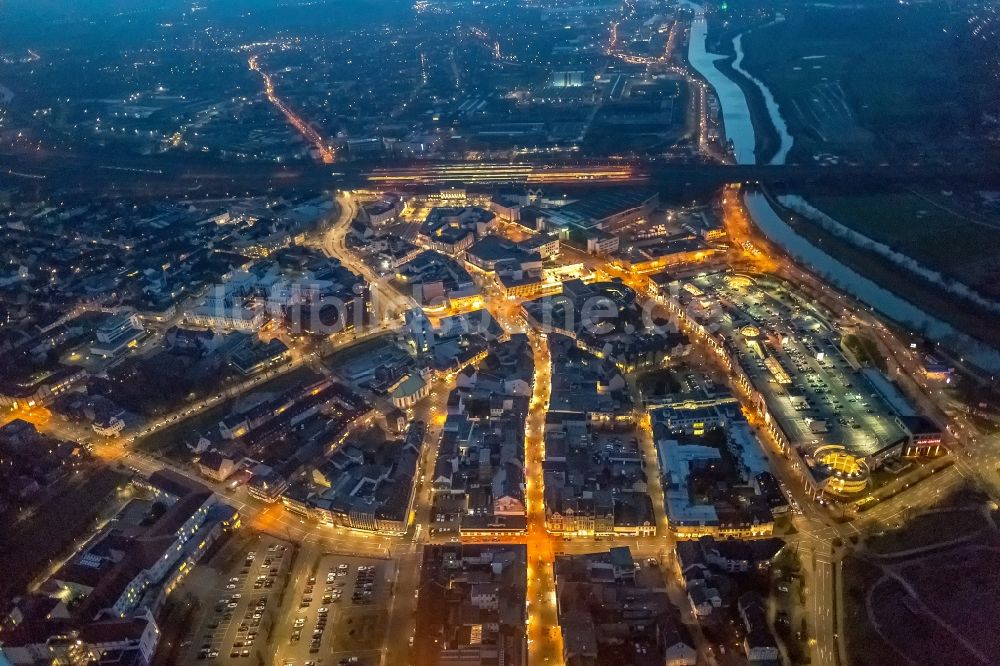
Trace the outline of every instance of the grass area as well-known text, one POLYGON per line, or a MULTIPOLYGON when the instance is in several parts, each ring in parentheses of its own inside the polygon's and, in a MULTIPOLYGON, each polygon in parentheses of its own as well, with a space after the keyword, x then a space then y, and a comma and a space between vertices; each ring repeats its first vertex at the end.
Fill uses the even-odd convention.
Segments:
POLYGON ((785 209, 782 209, 795 232, 817 247, 875 283, 971 336, 993 346, 1000 346, 1000 316, 983 310, 969 303, 963 303, 963 307, 956 307, 956 297, 936 287, 929 282, 907 273, 883 259, 827 232, 785 209))
POLYGON ((637 386, 643 397, 647 399, 654 398, 662 398, 679 392, 681 387, 674 370, 666 368, 645 372, 636 379, 637 386))
POLYGON ((207 560, 202 564, 208 564, 220 575, 233 575, 228 572, 237 570, 245 559, 247 551, 260 543, 261 537, 257 534, 245 529, 235 532, 233 538, 228 541, 207 560))
POLYGON ((774 518, 774 531, 776 535, 787 536, 797 534, 798 531, 793 522, 791 516, 787 515, 776 515, 774 518))
POLYGON ((986 421, 982 425, 992 430, 1000 420, 1000 387, 986 380, 979 380, 966 376, 962 376, 960 381, 954 382, 943 390, 949 398, 971 405, 975 409, 970 416, 986 421))
MULTIPOLYGON (((1000 614, 1000 553, 997 549, 998 542, 995 538, 946 550, 904 566, 901 573, 913 588, 914 592, 939 619, 952 627, 955 634, 963 638, 985 655, 1000 655, 1000 635, 996 631, 996 619, 1000 614)), ((926 663, 943 663, 956 653, 945 648, 936 650, 941 656, 933 660, 929 654, 926 663)), ((961 660, 955 659, 952 663, 972 663, 969 658, 961 660)), ((930 622, 936 622, 936 618, 929 618, 930 622)), ((996 663, 995 656, 989 663, 996 663)))
POLYGON ((879 491, 885 488, 890 484, 897 483, 900 478, 908 478, 916 475, 915 461, 907 461, 902 464, 902 469, 894 473, 885 466, 872 470, 870 475, 871 481, 870 487, 872 496, 879 496, 879 491))
POLYGON ((819 152, 833 152, 857 159, 921 156, 929 152, 941 154, 960 140, 962 131, 973 121, 971 108, 962 102, 978 95, 961 75, 961 64, 953 46, 953 33, 941 29, 957 27, 957 20, 944 5, 902 5, 889 3, 839 8, 824 4, 798 7, 782 21, 750 31, 743 39, 745 58, 743 66, 770 87, 799 145, 800 158, 819 152))
POLYGON ((759 162, 766 163, 773 157, 780 147, 780 138, 768 111, 764 96, 759 87, 745 76, 734 69, 732 65, 735 59, 735 54, 730 43, 721 50, 732 57, 717 62, 716 67, 724 74, 738 85, 746 98, 755 137, 754 155, 759 162))
POLYGON ((259 387, 254 389, 253 393, 281 393, 300 384, 315 382, 320 380, 323 377, 307 366, 301 366, 293 370, 277 377, 263 384, 259 387))
POLYGON ((987 527, 988 523, 977 509, 961 509, 952 511, 943 511, 920 514, 911 518, 903 528, 886 532, 866 538, 866 545, 869 550, 876 553, 886 555, 908 550, 932 546, 974 534, 987 527))
POLYGON ((372 650, 381 648, 386 628, 385 619, 382 611, 374 610, 359 611, 355 610, 337 625, 334 641, 337 650, 352 651, 372 650))
POLYGON ((847 656, 847 663, 862 666, 884 666, 898 663, 901 658, 877 633, 869 620, 865 604, 865 597, 868 589, 878 581, 882 574, 880 569, 854 556, 849 556, 843 561, 844 591, 844 632, 847 656))
MULTIPOLYGON (((649 101, 658 101, 663 105, 660 109, 645 116, 633 117, 629 123, 620 123, 618 117, 622 111, 629 115, 629 103, 619 105, 613 102, 602 107, 588 129, 581 146, 582 155, 594 154, 599 155, 630 153, 650 155, 659 153, 680 139, 687 130, 687 111, 690 92, 686 83, 679 81, 665 81, 654 84, 632 88, 634 93, 649 101)), ((577 119, 582 126, 585 116, 577 119)))
POLYGON ((919 483, 934 474, 939 474, 951 468, 954 464, 954 459, 946 457, 941 457, 918 462, 914 461, 907 465, 899 474, 895 475, 883 468, 873 470, 871 477, 871 484, 872 490, 863 498, 859 498, 855 504, 861 514, 876 507, 879 503, 887 500, 918 487, 919 483))
POLYGON ((949 277, 960 279, 985 294, 1000 294, 994 273, 1000 266, 995 248, 1000 247, 1000 229, 972 223, 952 207, 940 203, 928 196, 912 192, 888 192, 856 195, 810 197, 810 202, 825 213, 845 225, 914 259, 920 263, 949 277))
MULTIPOLYGON (((184 444, 192 440, 199 434, 212 428, 232 410, 234 400, 228 400, 149 435, 138 441, 138 446, 147 452, 168 455, 175 455, 185 450, 184 444)), ((246 395, 265 393, 281 393, 301 383, 318 381, 320 376, 308 367, 302 366, 265 383, 240 398, 244 399, 246 395)))
POLYGON ((872 339, 865 335, 859 334, 848 334, 843 339, 843 344, 853 353, 855 357, 860 363, 867 364, 878 369, 884 373, 887 369, 886 359, 879 353, 877 345, 872 339))
POLYGON ((31 517, 18 524, 0 526, 0 573, 0 600, 23 590, 28 583, 65 554, 75 541, 85 535, 116 490, 118 486, 126 481, 126 477, 104 466, 96 468, 84 468, 39 506, 31 517))
MULTIPOLYGON (((802 632, 803 638, 800 640, 791 625, 783 623, 777 623, 775 629, 776 634, 784 644, 788 652, 791 663, 797 665, 811 663, 810 649, 804 631, 802 632)), ((799 626, 806 625, 804 617, 799 626)))
POLYGON ((976 414, 972 414, 967 416, 974 426, 981 434, 989 436, 1000 433, 1000 426, 996 421, 976 414))
POLYGON ((184 652, 182 640, 185 631, 192 623, 196 617, 199 606, 197 600, 190 598, 183 600, 175 600, 171 599, 165 604, 160 626, 165 627, 151 666, 165 666, 180 663, 180 658, 184 652))
POLYGON ((197 434, 209 429, 229 413, 229 406, 226 402, 192 416, 175 424, 157 431, 137 441, 138 447, 146 452, 167 455, 175 455, 185 449, 185 443, 194 438, 197 434))
POLYGON ((786 575, 793 576, 799 576, 801 573, 801 556, 799 552, 796 548, 787 547, 778 552, 772 562, 772 570, 776 576, 782 576, 786 575))

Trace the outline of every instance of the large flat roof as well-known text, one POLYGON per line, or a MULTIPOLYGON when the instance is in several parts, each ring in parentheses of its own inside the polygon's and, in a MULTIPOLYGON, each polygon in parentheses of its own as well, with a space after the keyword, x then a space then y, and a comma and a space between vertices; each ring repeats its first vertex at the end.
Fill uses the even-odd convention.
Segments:
POLYGON ((594 193, 567 205, 562 210, 587 218, 595 220, 602 220, 613 215, 642 206, 659 195, 655 190, 639 188, 623 188, 594 193))
POLYGON ((727 316, 720 319, 721 333, 732 347, 732 352, 758 391, 762 394, 770 412, 792 444, 806 449, 825 444, 842 444, 848 452, 859 457, 874 456, 899 442, 906 435, 893 418, 893 409, 880 395, 872 396, 866 381, 853 370, 840 350, 829 314, 783 283, 764 279, 745 287, 735 287, 723 272, 691 278, 694 284, 723 306, 727 316), (778 367, 787 377, 786 384, 776 380, 772 366, 778 367), (745 337, 744 326, 761 331, 753 340, 745 337), (811 425, 817 421, 825 422, 826 432, 814 431, 811 425))
POLYGON ((519 248, 514 242, 495 235, 486 235, 466 250, 467 254, 472 255, 483 261, 494 262, 506 259, 522 260, 533 255, 519 248))

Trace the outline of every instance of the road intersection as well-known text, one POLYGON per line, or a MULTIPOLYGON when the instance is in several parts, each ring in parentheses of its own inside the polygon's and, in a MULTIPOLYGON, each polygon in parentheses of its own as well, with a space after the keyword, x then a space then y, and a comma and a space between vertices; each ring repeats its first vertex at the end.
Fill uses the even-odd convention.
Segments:
MULTIPOLYGON (((944 466, 920 482, 852 517, 815 504, 802 488, 796 471, 773 450, 768 452, 775 474, 801 509, 793 518, 796 533, 787 539, 798 551, 803 568, 814 663, 826 666, 846 663, 837 616, 841 611, 841 560, 867 526, 891 527, 901 523, 910 512, 933 504, 972 477, 996 494, 999 483, 994 471, 1000 462, 996 438, 976 436, 968 418, 916 380, 918 359, 877 319, 800 268, 772 253, 751 252, 747 248, 766 247, 727 203, 727 225, 743 266, 748 262, 821 295, 818 301, 842 313, 841 320, 875 331, 890 362, 890 374, 907 384, 908 393, 922 395, 921 407, 955 425, 966 455, 956 455, 954 464, 944 466)), ((436 378, 432 396, 419 408, 429 427, 420 464, 420 482, 415 495, 412 526, 404 536, 390 536, 321 524, 287 512, 280 503, 265 504, 249 496, 247 490, 205 480, 190 466, 145 452, 137 444, 146 436, 250 390, 268 380, 306 364, 325 369, 315 353, 297 353, 291 362, 162 418, 129 438, 116 438, 95 447, 95 452, 144 476, 165 467, 207 485, 240 510, 245 525, 320 552, 392 558, 398 563, 382 663, 406 663, 407 639, 413 632, 423 546, 451 542, 430 534, 432 492, 424 481, 433 472, 440 426, 435 415, 442 413, 453 382, 447 378, 436 378)), ((659 484, 649 484, 657 519, 656 537, 574 537, 571 542, 548 532, 545 523, 543 463, 545 414, 549 400, 552 361, 544 334, 523 325, 516 302, 489 297, 484 304, 508 332, 526 332, 534 356, 535 372, 525 436, 527 535, 468 540, 528 545, 528 630, 530 663, 561 664, 562 646, 558 622, 553 566, 555 555, 602 551, 610 546, 629 545, 637 558, 655 557, 666 564, 674 551, 659 484)), ((351 193, 340 193, 337 216, 323 233, 321 244, 326 253, 366 279, 377 304, 375 328, 336 339, 337 347, 398 327, 402 313, 420 306, 371 269, 348 245, 346 236, 359 207, 351 193)), ((622 272, 600 259, 566 248, 567 255, 599 274, 620 277, 640 293, 650 293, 646 277, 622 272)), ((78 425, 50 417, 43 426, 63 438, 80 440, 91 434, 78 425)), ((637 414, 646 463, 656 464, 655 447, 645 414, 637 414)))

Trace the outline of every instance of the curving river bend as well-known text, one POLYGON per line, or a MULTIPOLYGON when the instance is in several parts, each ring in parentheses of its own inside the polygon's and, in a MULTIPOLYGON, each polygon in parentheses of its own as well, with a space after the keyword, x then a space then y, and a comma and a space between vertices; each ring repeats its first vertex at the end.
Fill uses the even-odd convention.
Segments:
MULTIPOLYGON (((959 331, 948 323, 930 314, 851 269, 795 232, 762 194, 748 191, 744 196, 745 205, 756 226, 773 242, 781 246, 788 254, 841 289, 893 320, 916 330, 922 330, 933 340, 945 342, 954 349, 960 349, 964 357, 983 369, 993 372, 1000 371, 1000 351, 982 343, 959 331)), ((707 25, 703 6, 687 0, 680 0, 679 5, 691 8, 696 14, 691 26, 688 53, 688 62, 714 89, 719 100, 726 137, 732 142, 734 155, 738 164, 756 164, 755 150, 756 138, 747 100, 740 86, 718 69, 716 62, 726 57, 707 51, 707 25)), ((733 40, 736 56, 732 67, 761 90, 770 119, 780 137, 780 147, 769 164, 784 164, 794 142, 771 92, 761 81, 743 69, 742 34, 733 40)))
MULTIPOLYGON (((740 164, 757 164, 755 155, 756 137, 748 102, 742 88, 715 65, 727 56, 711 53, 707 49, 707 25, 703 6, 686 0, 682 0, 680 4, 691 8, 695 14, 691 27, 688 48, 688 62, 713 88, 719 100, 726 137, 732 142, 735 160, 740 164)), ((770 160, 769 164, 784 164, 793 143, 793 138, 788 131, 786 123, 771 92, 764 83, 742 68, 744 56, 742 48, 742 33, 732 40, 736 57, 732 64, 733 69, 745 77, 761 91, 772 124, 778 133, 780 144, 778 151, 770 160)))

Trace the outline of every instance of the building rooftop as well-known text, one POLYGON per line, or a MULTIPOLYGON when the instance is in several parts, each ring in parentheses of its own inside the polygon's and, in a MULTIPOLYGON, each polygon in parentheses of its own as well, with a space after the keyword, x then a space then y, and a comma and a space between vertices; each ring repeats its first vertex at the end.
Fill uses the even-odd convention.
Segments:
POLYGON ((596 192, 556 210, 554 213, 575 221, 576 226, 588 228, 600 225, 609 217, 639 208, 652 202, 658 200, 658 193, 652 190, 629 188, 618 188, 596 192))
POLYGON ((502 261, 510 261, 520 264, 526 262, 541 262, 540 257, 535 253, 526 251, 513 242, 499 236, 491 234, 483 237, 474 243, 466 252, 471 261, 479 265, 490 265, 502 261))

